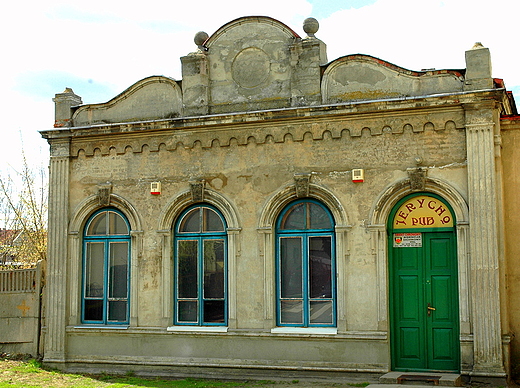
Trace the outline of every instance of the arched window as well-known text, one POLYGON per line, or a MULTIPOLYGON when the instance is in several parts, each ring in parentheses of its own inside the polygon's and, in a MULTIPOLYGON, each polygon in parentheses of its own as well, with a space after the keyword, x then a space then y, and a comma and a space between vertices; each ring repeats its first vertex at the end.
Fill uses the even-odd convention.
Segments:
POLYGON ((227 325, 227 237, 225 220, 219 212, 212 206, 204 204, 194 206, 189 208, 181 214, 175 226, 174 252, 175 262, 175 287, 174 291, 175 311, 174 324, 179 325, 227 325))
POLYGON ((336 298, 334 236, 334 220, 328 209, 319 202, 312 200, 299 200, 289 204, 281 213, 276 224, 276 238, 277 320, 277 326, 317 327, 336 326, 336 298))
POLYGON ((110 208, 101 210, 93 214, 86 224, 84 235, 82 310, 82 322, 100 324, 127 324, 129 319, 129 286, 130 236, 128 223, 124 216, 115 209, 110 208))

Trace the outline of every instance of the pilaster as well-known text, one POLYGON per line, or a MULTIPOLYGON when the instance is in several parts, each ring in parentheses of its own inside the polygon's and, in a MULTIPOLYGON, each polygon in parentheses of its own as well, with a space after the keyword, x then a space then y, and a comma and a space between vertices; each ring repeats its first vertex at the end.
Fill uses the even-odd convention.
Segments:
POLYGON ((274 276, 275 270, 274 234, 273 227, 265 226, 257 229, 259 236, 259 249, 260 257, 263 261, 264 265, 263 281, 265 286, 264 293, 264 329, 270 329, 275 326, 275 306, 273 301, 275 300, 275 287, 274 289, 275 280, 274 276))
POLYGON ((500 253, 498 229, 498 212, 500 206, 496 188, 497 180, 495 157, 495 141, 494 102, 465 105, 466 115, 466 135, 467 147, 470 241, 471 253, 470 264, 472 323, 474 338, 474 363, 472 373, 476 375, 491 375, 500 376, 505 375, 502 348, 499 280, 499 259, 500 253))
POLYGON ((239 228, 227 228, 228 244, 228 316, 228 329, 237 329, 237 280, 238 276, 237 267, 237 261, 239 261, 241 253, 241 249, 239 236, 241 229, 239 228))
POLYGON ((352 225, 335 225, 335 232, 336 268, 337 290, 337 328, 338 332, 346 332, 349 330, 348 323, 348 312, 346 295, 348 295, 346 277, 339 274, 344 274, 348 273, 348 262, 350 257, 351 245, 351 237, 348 236, 352 229, 352 225))
POLYGON ((378 225, 371 225, 367 226, 367 231, 370 232, 371 250, 375 258, 377 278, 377 287, 378 309, 377 314, 378 330, 387 331, 388 329, 388 307, 387 300, 388 296, 387 281, 388 278, 387 269, 388 264, 387 259, 387 238, 386 227, 383 223, 378 225))
POLYGON ((133 230, 130 232, 131 238, 131 258, 130 281, 130 314, 129 322, 130 326, 135 327, 139 325, 138 315, 139 309, 139 276, 138 278, 139 270, 139 262, 141 261, 143 249, 144 232, 141 230, 133 230))
POLYGON ((65 330, 67 323, 67 293, 68 265, 67 261, 68 197, 69 169, 69 139, 52 140, 49 176, 48 236, 48 258, 47 269, 46 304, 47 308, 46 317, 47 328, 44 360, 48 362, 65 362, 65 330))

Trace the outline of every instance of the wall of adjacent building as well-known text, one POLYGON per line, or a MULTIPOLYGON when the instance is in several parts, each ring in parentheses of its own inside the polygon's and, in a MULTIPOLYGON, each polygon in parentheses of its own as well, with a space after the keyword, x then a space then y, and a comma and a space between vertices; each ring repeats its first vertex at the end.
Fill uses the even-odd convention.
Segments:
POLYGON ((515 333, 520 333, 520 267, 519 263, 520 253, 520 241, 517 235, 520 225, 520 194, 520 117, 507 117, 501 120, 502 152, 502 165, 504 177, 504 182, 503 186, 504 194, 505 245, 507 262, 505 267, 507 290, 506 299, 511 337, 511 357, 512 373, 517 376, 520 374, 520 339, 515 333))

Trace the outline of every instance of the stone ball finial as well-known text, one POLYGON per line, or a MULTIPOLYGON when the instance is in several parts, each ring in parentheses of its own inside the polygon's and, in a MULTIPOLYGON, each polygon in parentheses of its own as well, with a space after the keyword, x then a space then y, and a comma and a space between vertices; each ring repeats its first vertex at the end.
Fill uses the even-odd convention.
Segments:
POLYGON ((203 49, 203 45, 206 40, 207 40, 209 36, 206 32, 202 31, 200 31, 196 33, 194 39, 195 44, 200 48, 198 49, 203 49))
POLYGON ((314 18, 311 17, 304 20, 303 27, 304 32, 310 37, 314 37, 319 28, 319 22, 314 18))
POLYGON ((477 49, 484 48, 483 44, 481 42, 477 42, 473 45, 472 50, 477 49))

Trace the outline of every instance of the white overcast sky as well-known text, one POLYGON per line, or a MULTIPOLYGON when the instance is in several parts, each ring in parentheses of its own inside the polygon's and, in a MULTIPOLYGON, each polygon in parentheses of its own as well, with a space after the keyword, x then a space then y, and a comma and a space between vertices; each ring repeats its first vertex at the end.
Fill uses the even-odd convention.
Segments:
POLYGON ((211 35, 221 26, 241 16, 259 15, 272 17, 284 23, 304 38, 303 19, 313 16, 319 20, 320 28, 316 36, 327 44, 329 61, 345 55, 359 53, 372 55, 411 70, 430 68, 465 69, 464 53, 478 41, 491 50, 494 77, 504 79, 507 89, 513 91, 520 106, 520 81, 518 40, 519 0, 267 0, 257 1, 225 0, 217 1, 149 0, 145 1, 111 0, 24 0, 8 2, 2 6, 2 20, 0 24, 2 89, 0 107, 2 122, 2 151, 0 155, 0 172, 20 163, 21 137, 30 163, 48 162, 48 146, 37 131, 53 128, 54 118, 53 96, 70 86, 87 103, 106 102, 140 79, 153 75, 162 75, 181 79, 180 58, 196 49, 192 39, 197 31, 204 31, 211 35))

